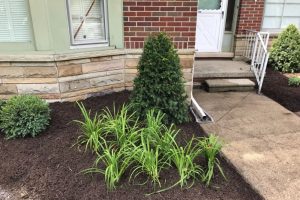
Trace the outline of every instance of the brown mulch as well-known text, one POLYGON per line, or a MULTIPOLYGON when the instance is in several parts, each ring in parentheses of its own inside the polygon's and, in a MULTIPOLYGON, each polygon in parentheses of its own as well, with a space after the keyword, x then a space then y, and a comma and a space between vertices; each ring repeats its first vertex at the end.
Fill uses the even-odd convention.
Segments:
POLYGON ((288 109, 289 110, 293 112, 298 113, 300 112, 300 87, 292 87, 288 86, 288 77, 279 72, 275 71, 270 68, 267 68, 266 76, 265 79, 262 90, 263 94, 269 97, 288 109))
MULTIPOLYGON (((181 189, 177 187, 165 192, 147 197, 143 194, 153 191, 151 184, 138 186, 128 182, 128 174, 122 180, 119 187, 114 191, 109 192, 106 188, 103 175, 97 175, 91 176, 80 173, 80 171, 92 166, 95 157, 90 153, 84 153, 79 151, 77 147, 72 147, 80 133, 77 126, 70 121, 81 118, 76 103, 57 103, 51 104, 52 114, 51 126, 43 133, 35 138, 28 138, 5 141, 3 134, 0 134, 0 188, 17 191, 21 188, 26 190, 28 194, 27 198, 47 200, 48 199, 78 199, 82 200, 89 199, 117 199, 115 200, 142 199, 207 199, 211 200, 218 199, 243 199, 247 200, 256 199, 261 199, 249 186, 233 168, 222 159, 222 164, 228 181, 224 180, 219 173, 215 176, 212 186, 207 188, 202 183, 196 183, 191 189, 181 189)), ((88 109, 93 109, 93 111, 99 111, 106 106, 112 107, 114 101, 118 106, 124 102, 128 101, 129 92, 120 92, 111 94, 104 96, 90 98, 84 101, 88 109)), ((191 138, 192 134, 200 136, 204 134, 200 129, 198 124, 194 122, 190 122, 180 126, 183 131, 180 135, 180 140, 191 138)), ((162 172, 162 182, 167 179, 167 185, 176 182, 178 177, 175 169, 162 172)))

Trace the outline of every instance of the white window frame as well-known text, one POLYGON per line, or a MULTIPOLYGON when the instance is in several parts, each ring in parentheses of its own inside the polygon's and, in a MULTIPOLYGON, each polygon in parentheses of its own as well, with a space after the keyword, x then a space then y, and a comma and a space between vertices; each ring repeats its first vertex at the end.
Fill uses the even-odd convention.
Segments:
POLYGON ((289 17, 294 18, 292 17, 299 18, 300 18, 300 16, 283 16, 284 11, 285 7, 285 5, 292 4, 300 5, 298 4, 300 3, 296 3, 286 2, 286 0, 284 0, 283 4, 282 2, 267 2, 265 1, 263 17, 261 25, 261 29, 262 31, 266 31, 274 33, 279 33, 285 28, 281 28, 282 26, 282 22, 284 17, 289 17), (281 15, 281 16, 265 16, 266 6, 268 4, 279 5, 283 5, 283 9, 281 15), (264 28, 263 25, 265 17, 278 17, 278 18, 280 17, 280 27, 278 28, 264 28))
POLYGON ((108 13, 107 4, 107 0, 101 0, 103 1, 104 15, 104 26, 105 40, 91 40, 87 41, 77 42, 74 40, 74 35, 72 25, 72 18, 70 6, 71 4, 71 0, 67 0, 67 9, 69 24, 69 29, 71 44, 71 49, 76 48, 84 48, 85 46, 90 47, 95 47, 108 46, 109 44, 109 40, 108 21, 108 13))

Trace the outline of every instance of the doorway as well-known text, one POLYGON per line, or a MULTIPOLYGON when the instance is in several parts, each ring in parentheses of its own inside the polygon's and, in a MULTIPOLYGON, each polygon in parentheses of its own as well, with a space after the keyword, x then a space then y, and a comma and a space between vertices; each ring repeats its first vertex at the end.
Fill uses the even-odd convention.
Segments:
POLYGON ((197 24, 196 33, 196 51, 201 52, 233 52, 233 47, 234 35, 238 10, 239 0, 198 0, 197 24))

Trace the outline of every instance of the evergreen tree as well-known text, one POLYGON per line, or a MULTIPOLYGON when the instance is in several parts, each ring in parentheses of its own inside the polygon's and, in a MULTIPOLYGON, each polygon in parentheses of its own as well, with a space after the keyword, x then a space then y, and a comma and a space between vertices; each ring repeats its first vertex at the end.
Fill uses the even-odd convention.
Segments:
POLYGON ((187 96, 184 88, 183 75, 181 69, 179 57, 169 37, 164 33, 159 33, 159 34, 150 36, 146 42, 144 48, 141 58, 138 65, 138 75, 134 81, 134 87, 131 98, 131 102, 135 111, 143 118, 149 109, 156 109, 161 111, 166 114, 166 121, 169 123, 182 123, 188 121, 188 111, 187 96))

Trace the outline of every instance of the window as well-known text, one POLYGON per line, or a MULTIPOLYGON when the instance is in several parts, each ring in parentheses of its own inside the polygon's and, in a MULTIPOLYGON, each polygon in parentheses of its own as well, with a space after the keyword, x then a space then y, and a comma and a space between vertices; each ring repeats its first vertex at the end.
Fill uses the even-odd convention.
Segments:
POLYGON ((30 32, 30 28, 28 16, 29 16, 28 8, 28 4, 27 0, 0 0, 0 42, 27 42, 31 40, 30 32))
POLYGON ((205 9, 210 10, 216 10, 220 8, 221 6, 221 0, 198 0, 198 9, 205 10, 205 9))
POLYGON ((93 44, 106 43, 108 42, 107 21, 106 0, 68 0, 69 20, 71 37, 71 41, 73 45, 86 44, 93 44))
POLYGON ((264 17, 263 22, 262 29, 272 31, 279 31, 284 28, 285 28, 290 24, 295 24, 299 29, 300 27, 300 1, 298 0, 266 0, 265 5, 264 17))

